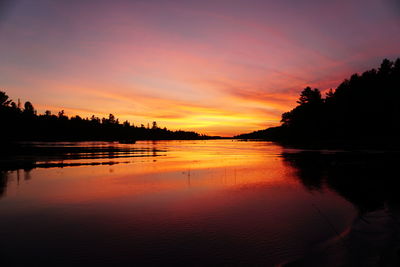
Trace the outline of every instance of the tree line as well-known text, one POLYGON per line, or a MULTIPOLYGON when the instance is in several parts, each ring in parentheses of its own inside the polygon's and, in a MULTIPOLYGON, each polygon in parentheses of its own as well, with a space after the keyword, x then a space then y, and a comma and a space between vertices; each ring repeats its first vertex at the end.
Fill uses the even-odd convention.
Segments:
POLYGON ((349 79, 345 79, 336 89, 330 89, 323 98, 320 90, 316 88, 306 87, 301 93, 295 108, 282 114, 281 125, 247 134, 236 136, 236 138, 255 138, 271 140, 303 142, 312 141, 336 141, 345 140, 359 142, 373 142, 373 140, 381 140, 392 141, 397 140, 400 132, 400 57, 393 62, 387 59, 383 60, 379 68, 366 71, 361 74, 354 73, 349 79))
POLYGON ((38 114, 32 103, 28 101, 24 103, 23 108, 19 100, 16 104, 5 92, 0 91, 0 122, 1 128, 0 135, 1 141, 78 141, 101 140, 112 141, 147 140, 165 140, 206 139, 214 137, 202 135, 192 131, 184 131, 180 130, 174 131, 159 127, 155 121, 150 125, 144 126, 143 124, 136 126, 127 121, 121 123, 113 114, 109 114, 108 118, 100 118, 94 115, 89 118, 83 118, 78 115, 69 118, 62 109, 57 114, 53 114, 48 110, 42 114, 38 114))

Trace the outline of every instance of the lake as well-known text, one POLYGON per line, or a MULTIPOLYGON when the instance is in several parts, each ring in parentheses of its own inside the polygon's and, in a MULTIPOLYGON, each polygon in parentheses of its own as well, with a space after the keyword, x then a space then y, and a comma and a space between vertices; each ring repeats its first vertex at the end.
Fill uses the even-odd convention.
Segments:
MULTIPOLYGON (((311 151, 288 148, 269 142, 242 142, 235 140, 209 140, 205 141, 139 141, 134 144, 124 144, 101 142, 63 143, 33 143, 34 148, 45 153, 22 153, 3 160, 0 182, 0 260, 7 265, 45 264, 54 266, 91 265, 256 265, 272 266, 297 261, 332 263, 332 259, 343 262, 355 260, 373 262, 381 260, 382 248, 389 252, 398 245, 391 238, 397 236, 398 224, 392 222, 397 213, 397 192, 393 192, 389 171, 383 164, 397 165, 399 157, 379 152, 319 150, 311 151), (374 240, 368 232, 381 231, 379 240, 374 240), (388 179, 384 183, 376 178, 377 174, 388 179)), ((394 260, 392 253, 384 259, 394 260)))

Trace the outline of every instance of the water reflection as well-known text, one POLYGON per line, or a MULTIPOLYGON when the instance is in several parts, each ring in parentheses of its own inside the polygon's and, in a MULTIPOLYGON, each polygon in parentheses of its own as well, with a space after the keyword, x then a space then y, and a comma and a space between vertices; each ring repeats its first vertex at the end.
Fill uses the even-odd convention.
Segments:
POLYGON ((164 150, 157 149, 154 142, 152 146, 145 142, 146 145, 136 146, 137 145, 122 144, 115 142, 53 142, 32 142, 30 143, 19 143, 10 148, 3 150, 0 154, 0 170, 10 170, 57 167, 65 167, 70 166, 112 164, 120 163, 122 159, 140 157, 155 157, 163 155, 164 150))
POLYGON ((310 152, 283 153, 284 161, 297 170, 297 177, 309 191, 320 191, 327 187, 336 192, 353 204, 358 209, 358 214, 346 232, 341 233, 335 241, 325 244, 301 262, 305 265, 314 266, 335 266, 339 261, 341 265, 356 266, 399 266, 400 238, 400 215, 399 204, 400 197, 398 190, 400 183, 396 174, 398 172, 399 152, 346 152, 330 153, 310 152))
POLYGON ((0 170, 0 199, 5 195, 8 184, 12 178, 10 177, 14 172, 15 176, 16 184, 19 185, 21 177, 21 172, 23 172, 23 177, 24 181, 27 181, 31 179, 31 177, 30 173, 31 169, 27 169, 23 170, 17 169, 17 170, 13 172, 5 170, 0 170))
POLYGON ((8 173, 5 171, 0 171, 0 198, 4 195, 6 187, 7 187, 8 179, 8 173))
POLYGON ((107 165, 109 166, 122 163, 131 163, 126 159, 162 156, 165 150, 158 150, 154 141, 150 147, 147 142, 145 146, 135 146, 123 144, 116 142, 30 142, 28 143, 15 143, 12 147, 8 147, 0 153, 0 198, 4 195, 10 178, 10 174, 15 170, 17 182, 19 183, 20 171, 24 171, 24 180, 30 180, 30 170, 37 168, 55 168, 107 165))
MULTIPOLYGON (((397 199, 394 180, 389 178, 389 169, 382 170, 383 164, 394 170, 396 155, 378 159, 367 154, 292 152, 269 142, 233 142, 229 140, 213 141, 197 141, 139 142, 129 145, 115 144, 114 151, 110 154, 110 144, 65 144, 66 150, 46 145, 44 149, 55 152, 45 159, 45 153, 35 160, 34 169, 18 170, 17 166, 2 170, 0 178, 0 232, 4 246, 0 252, 0 256, 7 263, 26 264, 31 260, 37 264, 70 265, 166 265, 170 264, 203 265, 270 265, 296 261, 315 266, 334 257, 344 262, 352 261, 348 254, 354 254, 348 245, 359 221, 373 220, 366 215, 370 212, 380 212, 382 207, 390 207, 392 213, 397 199), (24 259, 17 257, 16 251, 26 250, 24 259), (372 187, 377 194, 370 198, 372 187)), ((33 153, 27 153, 24 159, 32 159, 33 153)))

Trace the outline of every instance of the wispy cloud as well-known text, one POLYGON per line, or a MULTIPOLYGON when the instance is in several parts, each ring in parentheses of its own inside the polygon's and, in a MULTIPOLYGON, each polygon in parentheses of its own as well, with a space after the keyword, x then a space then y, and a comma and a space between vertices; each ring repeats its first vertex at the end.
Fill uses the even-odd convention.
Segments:
POLYGON ((279 124, 281 113, 294 107, 299 91, 309 85, 324 90, 336 86, 349 75, 375 66, 385 57, 400 56, 400 14, 393 11, 393 1, 356 0, 323 2, 315 0, 302 1, 302 5, 292 0, 274 1, 177 1, 58 1, 38 0, 33 2, 21 1, 14 5, 0 21, 0 62, 0 86, 13 97, 31 100, 41 112, 49 108, 55 112, 64 109, 70 114, 106 116, 110 113, 136 124, 146 123, 156 120, 160 125, 175 129, 191 129, 210 134, 232 135, 279 124))

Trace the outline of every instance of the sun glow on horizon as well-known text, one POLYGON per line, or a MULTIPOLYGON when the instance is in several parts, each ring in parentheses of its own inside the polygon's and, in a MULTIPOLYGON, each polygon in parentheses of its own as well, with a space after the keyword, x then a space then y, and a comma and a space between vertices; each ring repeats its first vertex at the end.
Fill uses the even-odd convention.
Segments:
POLYGON ((335 87, 350 74, 374 67, 385 57, 394 58, 400 54, 400 17, 391 2, 366 0, 361 7, 356 0, 325 3, 315 0, 305 1, 301 4, 290 1, 246 1, 179 1, 175 2, 153 1, 88 1, 82 2, 38 0, 33 2, 22 0, 6 5, 0 20, 0 60, 0 87, 14 100, 31 101, 40 114, 49 109, 54 113, 64 109, 68 116, 89 117, 93 115, 104 117, 111 113, 122 121, 128 120, 136 125, 157 121, 158 125, 173 130, 191 130, 210 135, 230 136, 278 125, 282 114, 295 106, 298 94, 306 86, 317 87, 322 90, 335 87))

